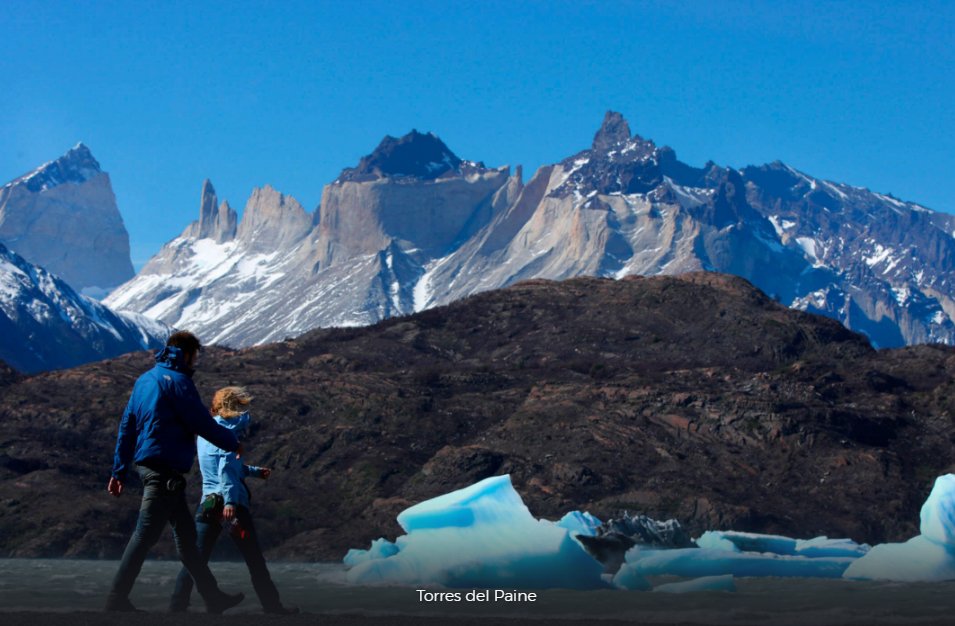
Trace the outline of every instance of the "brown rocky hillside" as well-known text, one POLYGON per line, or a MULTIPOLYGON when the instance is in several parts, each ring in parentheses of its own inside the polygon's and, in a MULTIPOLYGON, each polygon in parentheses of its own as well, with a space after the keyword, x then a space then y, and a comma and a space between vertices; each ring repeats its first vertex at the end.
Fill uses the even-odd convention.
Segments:
MULTIPOLYGON (((196 380, 205 399, 221 384, 244 384, 253 392, 255 429, 246 444, 248 462, 276 468, 271 480, 251 483, 258 528, 272 557, 312 560, 339 559, 349 547, 366 547, 371 539, 399 534, 394 515, 411 504, 495 474, 509 473, 534 515, 553 518, 578 507, 605 518, 625 509, 661 518, 677 517, 695 531, 730 528, 807 537, 823 534, 871 542, 908 538, 917 532, 918 510, 936 476, 953 466, 955 349, 930 345, 878 352, 836 321, 784 308, 740 278, 709 272, 673 277, 532 281, 366 328, 318 330, 291 341, 237 351, 208 349, 196 380)), ((118 557, 138 510, 138 485, 118 501, 105 494, 118 420, 135 378, 152 363, 146 352, 18 380, 4 374, 0 383, 0 556, 118 557)), ((158 552, 171 553, 168 535, 158 552)))

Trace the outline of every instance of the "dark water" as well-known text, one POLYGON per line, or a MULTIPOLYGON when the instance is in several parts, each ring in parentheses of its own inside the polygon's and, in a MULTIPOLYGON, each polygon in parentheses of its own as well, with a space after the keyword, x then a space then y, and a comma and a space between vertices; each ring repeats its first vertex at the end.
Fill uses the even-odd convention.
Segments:
MULTIPOLYGON (((911 584, 810 579, 736 579, 737 592, 702 592, 676 595, 650 592, 544 590, 534 602, 422 602, 416 589, 400 587, 361 587, 345 584, 343 566, 329 563, 272 563, 269 568, 285 602, 312 613, 429 616, 482 616, 558 618, 621 619, 654 623, 673 622, 719 624, 906 624, 955 622, 955 583, 911 584)), ((48 560, 13 559, 0 561, 0 609, 7 611, 87 611, 101 609, 117 561, 48 560)), ((142 609, 164 612, 180 565, 174 562, 148 561, 132 593, 132 601, 142 609)), ((225 591, 244 591, 248 599, 233 612, 244 613, 261 611, 243 563, 217 562, 211 565, 225 591)))

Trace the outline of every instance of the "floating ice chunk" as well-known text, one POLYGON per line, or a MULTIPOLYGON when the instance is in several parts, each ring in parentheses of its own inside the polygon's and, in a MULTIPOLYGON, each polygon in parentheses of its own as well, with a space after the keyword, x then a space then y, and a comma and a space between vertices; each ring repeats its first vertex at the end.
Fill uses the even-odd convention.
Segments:
POLYGON ((699 547, 705 549, 728 550, 732 552, 752 552, 794 556, 816 557, 860 557, 867 553, 870 548, 867 544, 859 544, 849 539, 830 539, 824 535, 809 540, 797 539, 776 535, 768 535, 730 531, 706 531, 696 542, 699 547))
POLYGON ((771 553, 781 555, 794 555, 796 551, 797 540, 785 536, 729 531, 706 531, 696 542, 700 548, 717 549, 726 549, 730 543, 735 547, 735 551, 746 552, 771 553))
POLYGON ((734 542, 724 536, 722 532, 716 531, 706 531, 696 542, 699 548, 710 550, 721 550, 731 552, 739 552, 740 550, 734 542))
POLYGON ((734 579, 732 575, 715 576, 703 577, 687 581, 659 585, 653 589, 654 592, 673 593, 682 593, 706 591, 712 591, 735 592, 736 588, 734 579))
POLYGON ((634 568, 623 565, 614 576, 612 580, 613 585, 620 589, 635 591, 646 591, 652 589, 652 586, 646 578, 636 572, 634 568))
POLYGON ((955 474, 947 474, 937 478, 929 496, 923 505, 920 512, 920 529, 923 536, 939 544, 949 546, 955 546, 955 474))
POLYGON ((906 582, 924 581, 929 582, 955 580, 955 548, 943 546, 927 538, 922 534, 903 543, 889 543, 876 545, 864 556, 856 560, 845 572, 843 577, 853 579, 887 580, 906 582))
POLYGON ((410 533, 417 530, 453 527, 468 527, 509 522, 512 518, 523 519, 530 517, 529 511, 511 484, 509 475, 488 478, 470 486, 420 503, 405 510, 398 515, 397 521, 406 532, 410 533))
POLYGON ((932 490, 921 509, 921 534, 903 543, 890 543, 876 545, 864 556, 856 561, 843 575, 847 578, 904 581, 932 581, 955 580, 955 475, 948 474, 937 478, 932 490))
POLYGON ((839 578, 854 559, 850 557, 830 557, 812 558, 768 553, 736 552, 724 550, 689 548, 669 550, 629 550, 626 556, 626 562, 621 568, 632 568, 637 574, 645 576, 662 575, 674 575, 690 578, 721 575, 750 576, 805 577, 839 578))
POLYGON ((588 512, 573 511, 564 515, 555 525, 586 536, 596 536, 597 530, 602 524, 600 520, 588 512))
POLYGON ((859 544, 847 538, 839 539, 830 539, 824 535, 810 540, 804 540, 800 539, 796 541, 796 554, 803 556, 815 558, 820 557, 851 557, 856 558, 864 556, 872 548, 867 544, 859 544))
POLYGON ((396 539, 398 552, 385 558, 367 559, 353 566, 347 573, 347 580, 354 583, 436 584, 448 587, 570 588, 589 589, 607 587, 601 576, 603 567, 585 552, 566 529, 551 522, 535 519, 512 487, 509 475, 487 479, 469 487, 420 503, 399 514, 398 523, 409 533, 396 539))
POLYGON ((384 538, 380 538, 373 541, 369 550, 354 549, 350 549, 343 559, 344 564, 348 567, 353 567, 365 561, 384 558, 396 554, 399 550, 398 546, 384 538))

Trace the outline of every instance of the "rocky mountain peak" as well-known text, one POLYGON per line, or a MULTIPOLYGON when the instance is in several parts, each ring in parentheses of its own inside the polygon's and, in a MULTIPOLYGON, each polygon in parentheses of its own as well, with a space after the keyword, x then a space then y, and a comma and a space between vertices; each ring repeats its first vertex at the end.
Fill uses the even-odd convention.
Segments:
POLYGON ((630 132, 629 125, 620 113, 607 111, 600 128, 595 135, 591 148, 562 161, 560 165, 569 173, 564 183, 551 192, 551 196, 562 197, 575 193, 585 195, 593 190, 602 193, 644 193, 656 187, 663 182, 658 149, 654 143, 630 132))
POLYGON ((306 234, 312 226, 312 218, 294 197, 281 193, 269 184, 263 187, 254 189, 246 205, 242 220, 237 229, 237 239, 246 242, 255 251, 272 251, 294 243, 306 234))
POLYGON ((103 172, 99 163, 93 156, 89 148, 84 143, 80 142, 57 159, 44 164, 35 170, 10 182, 6 186, 11 187, 17 184, 23 184, 30 192, 37 192, 46 190, 64 183, 82 183, 103 172))
POLYGON ((202 187, 200 205, 200 216, 198 221, 192 223, 183 234, 188 237, 199 239, 210 238, 220 243, 233 239, 236 233, 237 221, 237 215, 227 202, 219 203, 214 187, 209 179, 205 179, 202 187))
POLYGON ((108 176, 85 143, 78 143, 63 155, 0 187, 0 239, 31 263, 39 265, 67 281, 73 288, 96 298, 135 275, 129 256, 129 241, 108 176))
POLYGON ((613 111, 607 111, 600 128, 595 135, 592 145, 592 149, 597 152, 607 152, 613 148, 629 141, 631 137, 631 132, 628 124, 621 113, 613 111))
POLYGON ((389 177, 412 177, 422 179, 436 179, 452 171, 457 172, 464 162, 453 153, 442 140, 432 133, 421 133, 414 129, 409 133, 399 138, 386 136, 372 153, 362 158, 356 167, 344 169, 336 182, 358 182, 389 177))

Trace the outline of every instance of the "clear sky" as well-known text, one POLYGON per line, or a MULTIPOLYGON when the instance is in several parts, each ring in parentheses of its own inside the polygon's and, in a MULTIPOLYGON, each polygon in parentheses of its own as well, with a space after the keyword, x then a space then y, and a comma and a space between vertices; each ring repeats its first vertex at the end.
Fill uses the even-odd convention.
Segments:
POLYGON ((779 159, 813 175, 893 194, 938 210, 955 211, 955 2, 795 2, 715 0, 711 2, 531 1, 141 2, 3 0, 0 15, 0 183, 61 155, 80 140, 87 144, 110 176, 131 240, 134 264, 140 265, 198 215, 200 184, 207 177, 240 213, 253 187, 270 184, 314 211, 323 186, 374 148, 385 134, 398 136, 413 129, 436 132, 458 156, 494 166, 524 164, 525 180, 537 169, 588 147, 606 109, 620 110, 638 134, 675 148, 680 159, 697 166, 708 160, 739 167, 779 159))

